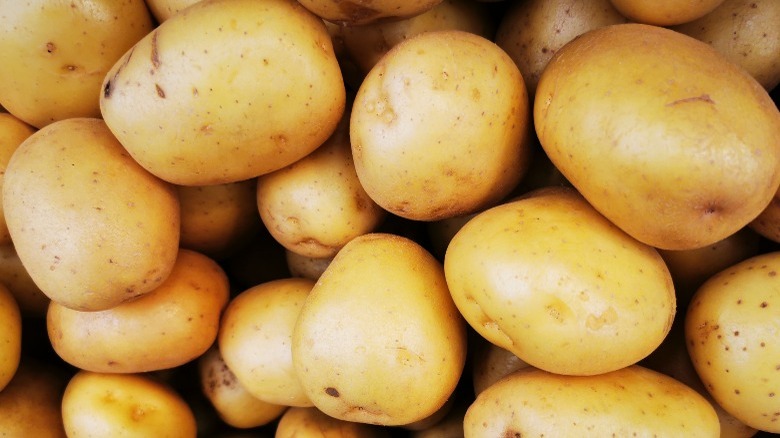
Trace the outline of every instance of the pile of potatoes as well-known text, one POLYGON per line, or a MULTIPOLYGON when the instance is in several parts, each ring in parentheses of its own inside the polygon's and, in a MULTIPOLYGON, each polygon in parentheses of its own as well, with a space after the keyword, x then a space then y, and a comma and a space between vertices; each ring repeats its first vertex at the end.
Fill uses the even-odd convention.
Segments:
POLYGON ((224 0, 26 1, 0 0, 0 310, 0 436, 335 437, 699 436, 748 437, 780 433, 780 114, 780 2, 773 0, 652 1, 648 0, 224 0))

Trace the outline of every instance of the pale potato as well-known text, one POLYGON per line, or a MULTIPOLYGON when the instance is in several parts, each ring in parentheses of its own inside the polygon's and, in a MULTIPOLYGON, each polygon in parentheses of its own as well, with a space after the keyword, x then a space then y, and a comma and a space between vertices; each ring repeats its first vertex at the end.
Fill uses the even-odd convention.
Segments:
POLYGON ((66 434, 63 425, 61 410, 61 400, 67 380, 62 369, 43 364, 37 361, 26 358, 22 360, 14 377, 0 393, 0 434, 9 437, 66 438, 66 434))
POLYGON ((571 375, 591 375, 609 372, 634 364, 654 350, 669 332, 675 313, 675 294, 670 273, 657 251, 625 234, 600 214, 571 188, 547 188, 528 193, 525 197, 482 212, 465 224, 452 239, 445 256, 444 265, 447 283, 455 303, 469 324, 487 340, 511 352, 532 366, 556 373, 571 375))
POLYGON ((311 279, 316 281, 321 275, 333 259, 333 257, 315 258, 301 255, 289 250, 285 250, 285 258, 291 276, 311 279))
POLYGON ((377 438, 389 436, 381 428, 371 425, 340 420, 327 415, 313 407, 294 407, 288 409, 282 416, 276 429, 275 438, 295 438, 299 437, 316 438, 377 438))
POLYGON ((706 43, 666 28, 630 23, 614 25, 589 31, 560 49, 543 72, 538 86, 534 108, 535 126, 541 145, 559 170, 597 210, 633 237, 653 247, 677 250, 699 248, 723 239, 744 227, 764 210, 780 186, 780 119, 777 108, 765 89, 743 69, 727 60, 706 43))
POLYGON ((529 368, 515 372, 482 392, 468 409, 464 421, 465 438, 488 437, 553 436, 581 436, 606 437, 610 436, 705 437, 718 438, 720 433, 718 418, 712 406, 696 391, 669 376, 635 365, 610 372, 592 376, 564 376, 537 369, 529 368))
POLYGON ((300 3, 315 14, 328 21, 343 25, 361 25, 381 21, 389 21, 421 14, 438 4, 443 0, 353 0, 349 1, 337 0, 301 0, 300 3))
POLYGON ((223 360, 247 392, 265 402, 278 405, 306 407, 313 406, 299 380, 292 359, 292 333, 304 303, 314 285, 314 281, 301 278, 287 278, 260 284, 240 293, 230 301, 222 318, 217 341, 223 360))
MULTIPOLYGON (((5 170, 10 159, 13 153, 21 143, 37 130, 9 113, 0 113, 0 190, 2 192, 5 170)), ((8 231, 3 208, 0 202, 0 245, 6 245, 11 243, 11 237, 8 231)))
POLYGON ((48 335, 55 352, 65 361, 80 369, 108 373, 136 373, 167 369, 182 365, 202 355, 216 340, 222 311, 227 304, 229 296, 228 279, 220 266, 207 256, 190 250, 181 249, 171 273, 163 283, 145 295, 107 310, 86 312, 70 309, 56 303, 50 304, 46 320, 48 335))
POLYGON ((76 117, 100 117, 99 94, 104 76, 124 52, 153 29, 152 18, 143 0, 92 0, 88 1, 38 0, 19 2, 15 0, 1 0, 0 6, 0 59, 4 60, 0 75, 0 102, 12 114, 29 124, 39 128, 55 121, 76 117))
POLYGON ((6 286, 0 283, 0 393, 7 386, 14 376, 18 369, 22 351, 22 316, 18 305, 13 295, 6 286))
POLYGON ((780 81, 780 8, 780 2, 773 0, 725 0, 715 9, 701 18, 672 28, 677 31, 693 37, 711 45, 728 59, 744 68, 768 91, 776 87, 780 81))
POLYGON ((161 23, 165 21, 174 15, 187 7, 199 2, 201 0, 145 0, 150 11, 157 21, 161 23))
POLYGON ((100 97, 101 113, 107 124, 135 160, 152 173, 167 181, 182 185, 211 185, 245 180, 285 167, 312 152, 331 135, 344 111, 346 92, 330 37, 322 21, 293 0, 217 0, 197 3, 167 20, 132 47, 106 74, 100 97))
POLYGON ((748 259, 722 271, 705 282, 693 297, 685 319, 685 336, 687 340, 687 348, 696 371, 708 392, 721 407, 740 421, 756 429, 774 433, 780 432, 780 421, 776 413, 780 411, 780 378, 777 373, 780 366, 780 347, 775 339, 780 327, 780 288, 776 278, 780 270, 780 252, 769 252, 748 259))
POLYGON ((494 204, 513 189, 526 171, 530 154, 530 103, 520 72, 506 53, 488 39, 463 31, 432 31, 417 35, 393 47, 370 71, 358 90, 351 115, 350 132, 354 161, 358 176, 366 191, 377 204, 394 214, 408 219, 430 221, 468 214, 494 204))
POLYGON ((168 385, 141 374, 112 374, 96 373, 82 370, 76 373, 69 381, 62 398, 62 418, 68 438, 95 437, 147 437, 154 436, 176 438, 196 438, 196 422, 192 411, 183 398, 168 385))
POLYGON ((45 317, 50 300, 40 289, 32 279, 26 269, 22 264, 12 243, 5 245, 0 245, 0 283, 5 284, 14 296, 17 303, 23 316, 38 317, 45 317))
POLYGON ((487 341, 481 337, 475 342, 469 343, 473 353, 471 357, 472 361, 471 365, 472 373, 472 384, 475 394, 478 395, 490 386, 508 375, 518 370, 530 367, 531 366, 511 352, 487 341))
POLYGON ((9 231, 20 260, 42 292, 61 305, 84 311, 106 309, 149 292, 163 282, 174 265, 179 243, 179 203, 173 188, 145 170, 130 157, 100 119, 75 118, 52 123, 29 137, 14 153, 6 169, 3 191, 3 204, 9 231))
POLYGON ((306 394, 319 410, 341 420, 386 425, 406 425, 429 417, 442 407, 455 390, 465 364, 466 348, 465 325, 450 296, 440 263, 417 243, 406 238, 390 234, 372 233, 354 238, 339 252, 314 286, 302 308, 293 332, 292 349, 293 364, 306 394))
POLYGON ((690 1, 668 0, 610 0, 619 12, 634 22, 660 26, 667 26, 680 24, 692 21, 706 15, 721 4, 725 0, 706 0, 690 1))

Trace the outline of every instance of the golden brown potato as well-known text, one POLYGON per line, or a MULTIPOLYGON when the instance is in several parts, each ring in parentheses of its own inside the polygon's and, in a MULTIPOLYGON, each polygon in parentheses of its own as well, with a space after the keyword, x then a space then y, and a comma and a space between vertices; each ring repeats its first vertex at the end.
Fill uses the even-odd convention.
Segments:
POLYGON ((0 393, 12 379, 17 371, 21 357, 22 349, 22 316, 18 305, 14 297, 7 287, 0 283, 0 393))
POLYGON ((40 289, 32 279, 26 269, 22 264, 12 243, 6 245, 0 245, 0 283, 5 284, 13 294, 23 316, 40 317, 45 317, 50 300, 40 289))
POLYGON ((385 20, 399 19, 416 15, 422 13, 440 3, 443 0, 312 0, 303 0, 299 2, 315 14, 326 20, 342 25, 360 25, 385 20))
POLYGON ((23 358, 14 377, 0 393, 0 433, 9 437, 66 438, 61 411, 61 401, 66 382, 65 373, 60 369, 53 366, 45 365, 35 360, 23 358))
POLYGON ((667 26, 680 24, 692 21, 705 15, 720 5, 725 0, 706 0, 690 1, 668 0, 610 0, 619 12, 634 22, 660 26, 667 26))
POLYGON ((327 415, 313 407, 294 407, 289 409, 282 415, 276 430, 275 438, 295 438, 299 437, 316 438, 380 438, 388 436, 383 430, 375 426, 336 419, 327 415))
MULTIPOLYGON (((37 130, 9 113, 0 113, 0 192, 3 185, 5 170, 10 159, 13 153, 21 143, 37 130)), ((0 245, 6 245, 11 243, 11 239, 6 222, 1 202, 0 205, 0 245)))

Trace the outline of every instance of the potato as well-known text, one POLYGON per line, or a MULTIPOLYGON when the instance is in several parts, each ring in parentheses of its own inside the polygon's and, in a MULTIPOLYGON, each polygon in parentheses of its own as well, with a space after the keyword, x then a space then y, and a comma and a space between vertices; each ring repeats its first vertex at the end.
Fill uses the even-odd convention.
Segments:
POLYGON ((344 111, 346 91, 329 35, 323 22, 293 0, 218 0, 197 3, 166 21, 136 44, 106 74, 100 98, 101 112, 108 126, 136 161, 152 173, 167 181, 181 185, 212 185, 246 180, 287 166, 313 151, 331 135, 344 111))
POLYGON ((146 3, 150 10, 150 11, 159 23, 162 23, 174 15, 187 7, 199 2, 201 0, 146 0, 146 3))
POLYGON ((478 395, 490 386, 508 375, 518 370, 530 367, 530 365, 509 351, 493 344, 480 337, 474 346, 474 342, 470 343, 472 353, 472 383, 475 395, 478 395))
POLYGON ((0 59, 6 60, 0 70, 0 102, 12 114, 29 124, 39 128, 55 121, 77 117, 100 117, 99 96, 103 77, 124 52, 153 29, 152 18, 143 0, 116 1, 112 0, 71 1, 59 0, 37 0, 21 2, 13 0, 2 0, 0 7, 0 59))
POLYGON ((762 236, 776 243, 780 243, 780 189, 776 193, 767 207, 752 221, 747 225, 750 228, 762 236))
POLYGON ((706 15, 721 4, 725 0, 701 0, 697 1, 661 0, 610 0, 618 11, 632 21, 651 25, 664 26, 676 25, 692 21, 706 15))
POLYGON ((780 82, 780 26, 780 3, 774 0, 726 0, 715 9, 701 18, 672 28, 677 31, 693 37, 709 44, 731 61, 743 67, 767 90, 773 90, 780 82))
POLYGON ((777 283, 777 274, 780 270, 780 252, 770 252, 752 257, 720 272, 703 284, 693 297, 685 319, 685 333, 688 351, 696 371, 713 399, 730 414, 747 425, 759 430, 775 433, 780 432, 780 378, 777 373, 780 368, 780 346, 776 341, 776 335, 780 327, 780 288, 777 283))
POLYGON ((291 407, 283 414, 276 429, 275 438, 293 438, 297 437, 318 438, 377 438, 388 436, 381 429, 376 426, 340 420, 329 416, 313 407, 291 407))
POLYGON ((26 269, 22 264, 12 243, 4 245, 0 245, 0 283, 6 285, 14 297, 18 305, 23 316, 36 317, 45 317, 50 300, 40 289, 32 279, 26 269))
POLYGON ((22 347, 22 318, 19 307, 14 297, 7 287, 0 283, 0 393, 5 388, 12 379, 18 368, 21 357, 22 347))
POLYGON ((23 358, 17 371, 13 378, 0 393, 0 434, 9 437, 66 438, 60 406, 63 392, 66 382, 65 376, 60 369, 39 362, 29 358, 23 358))
POLYGON ((179 203, 173 188, 144 170, 127 154, 100 119, 75 118, 53 123, 38 131, 22 143, 13 155, 6 169, 3 191, 3 204, 7 223, 18 256, 34 281, 47 296, 61 305, 80 310, 104 310, 147 293, 156 287, 166 278, 173 266, 179 243, 179 203))
POLYGON ((470 0, 443 0, 431 9, 408 18, 388 21, 381 21, 359 26, 345 26, 340 30, 345 49, 349 56, 360 68, 364 75, 393 47, 404 40, 424 32, 440 30, 460 30, 473 33, 488 39, 492 39, 495 27, 488 8, 483 4, 470 0))
POLYGON ((252 428, 268 424, 280 417, 286 409, 286 406, 267 403, 251 395, 241 384, 225 363, 217 347, 215 345, 198 358, 198 367, 201 389, 204 394, 216 411, 221 420, 232 427, 241 429, 252 428))
POLYGON ((609 26, 587 32, 558 51, 542 74, 537 91, 534 109, 535 126, 541 145, 561 172, 597 210, 634 238, 657 248, 677 250, 698 248, 720 241, 747 225, 768 205, 780 184, 780 116, 769 94, 745 71, 719 55, 711 46, 680 33, 659 27, 630 23, 609 26))
POLYGON ((613 24, 623 23, 628 20, 618 13, 609 0, 526 0, 512 3, 501 17, 495 39, 496 44, 506 51, 520 69, 530 95, 534 96, 537 85, 542 72, 553 55, 565 44, 586 31, 613 24))
POLYGON ((455 304, 472 327, 487 340, 511 352, 530 365, 550 372, 571 375, 589 375, 605 373, 633 364, 645 357, 660 344, 670 329, 675 312, 675 297, 670 273, 656 250, 635 240, 610 223, 572 189, 557 187, 532 191, 523 198, 482 212, 465 224, 452 239, 445 256, 444 267, 447 282, 455 304))
POLYGON ((176 186, 180 203, 181 219, 180 246, 200 252, 217 259, 223 259, 245 244, 262 226, 256 205, 256 179, 237 182, 204 186, 176 186))
POLYGON ((610 372, 592 376, 563 376, 532 368, 517 371, 481 393, 467 411, 464 421, 465 437, 571 436, 598 436, 719 437, 720 428, 714 409, 699 393, 668 376, 635 365, 610 372))
MULTIPOLYGON (((13 153, 21 143, 37 130, 9 113, 0 113, 0 191, 2 190, 4 179, 4 174, 8 163, 13 153)), ((0 245, 6 245, 11 243, 11 237, 8 230, 1 202, 0 205, 0 245)))
POLYGON ((458 400, 452 408, 442 420, 423 430, 416 430, 411 433, 411 438, 464 438, 463 421, 468 405, 458 400))
POLYGON ((408 219, 429 221, 467 214, 492 205, 512 190, 526 172, 529 155, 530 112, 527 94, 520 72, 505 52, 486 38, 463 31, 433 31, 417 35, 392 48, 368 74, 358 90, 351 115, 350 130, 352 149, 357 174, 366 191, 380 206, 394 214, 408 219))
POLYGON ((145 437, 153 436, 178 437, 196 437, 196 424, 192 410, 181 397, 168 385, 141 374, 113 374, 96 373, 82 370, 75 374, 68 383, 62 399, 62 416, 67 436, 71 438, 102 436, 145 437))
POLYGON ((418 244, 404 237, 381 233, 371 233, 354 238, 339 252, 314 286, 302 308, 293 332, 292 347, 293 364, 306 394, 316 407, 326 414, 341 420, 384 425, 405 425, 427 418, 443 406, 456 387, 465 363, 466 332, 464 323, 448 292, 441 265, 418 244))
POLYGON ((160 286, 145 295, 103 311, 82 312, 54 303, 50 305, 46 320, 48 336, 56 353, 67 362, 83 370, 111 373, 135 373, 166 369, 182 365, 202 355, 216 340, 221 313, 227 304, 229 293, 228 280, 223 270, 215 261, 197 252, 183 249, 179 252, 173 271, 160 286))
POLYGON ((439 4, 442 0, 353 0, 349 1, 335 0, 303 0, 299 2, 312 12, 326 20, 342 25, 362 25, 380 21, 390 21, 420 14, 439 4))
POLYGON ((285 250, 285 258, 290 274, 294 277, 306 278, 316 281, 321 275, 333 259, 333 257, 317 258, 303 256, 294 252, 289 250, 285 250))
POLYGON ((312 405, 298 378, 293 364, 291 347, 293 330, 305 301, 315 281, 299 278, 287 278, 260 284, 240 293, 230 301, 223 315, 218 336, 219 348, 225 363, 248 393, 265 402, 278 405, 308 407, 312 405))
POLYGON ((272 236, 287 249, 303 256, 318 258, 333 257, 340 248, 353 238, 372 231, 381 223, 386 214, 367 194, 357 176, 352 156, 349 135, 349 116, 344 115, 335 133, 313 153, 280 170, 260 176, 257 180, 256 203, 261 219, 272 236))

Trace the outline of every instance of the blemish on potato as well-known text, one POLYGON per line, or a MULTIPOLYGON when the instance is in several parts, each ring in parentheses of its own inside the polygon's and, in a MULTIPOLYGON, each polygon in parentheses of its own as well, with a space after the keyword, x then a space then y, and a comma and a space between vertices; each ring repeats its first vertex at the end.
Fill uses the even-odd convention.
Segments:
POLYGON ((340 393, 339 392, 336 388, 332 387, 329 387, 325 389, 325 393, 332 397, 336 397, 336 398, 340 397, 340 393))
POLYGON ((152 33, 151 40, 151 62, 154 69, 159 68, 161 63, 159 58, 158 41, 158 33, 160 33, 156 31, 152 33))
POLYGON ((155 86, 157 94, 159 97, 164 99, 166 96, 164 91, 159 84, 155 84, 155 86))

